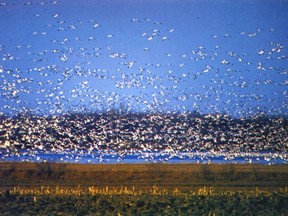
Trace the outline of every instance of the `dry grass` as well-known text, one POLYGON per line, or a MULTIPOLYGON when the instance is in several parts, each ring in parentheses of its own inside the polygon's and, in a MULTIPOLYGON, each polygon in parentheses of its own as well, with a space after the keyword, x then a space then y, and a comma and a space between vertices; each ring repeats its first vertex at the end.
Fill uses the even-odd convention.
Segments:
POLYGON ((279 188, 277 191, 269 192, 261 190, 257 187, 252 190, 248 191, 230 191, 232 190, 221 191, 216 188, 209 186, 205 186, 197 188, 193 188, 189 191, 183 191, 180 189, 176 188, 168 190, 166 189, 161 189, 157 186, 153 186, 144 190, 140 190, 134 187, 111 187, 107 186, 103 187, 98 187, 92 186, 86 187, 82 187, 80 185, 73 187, 54 186, 26 187, 14 187, 9 190, 3 191, 0 190, 0 193, 8 193, 11 195, 29 195, 38 196, 42 195, 55 196, 76 196, 93 195, 91 196, 100 195, 130 195, 134 196, 145 195, 154 195, 181 196, 189 195, 196 196, 212 196, 227 195, 232 196, 236 193, 244 193, 248 196, 257 196, 263 194, 268 196, 272 193, 278 192, 284 195, 288 196, 288 187, 283 188, 279 188))
POLYGON ((200 188, 206 186, 211 186, 221 190, 229 189, 240 190, 242 189, 249 190, 256 187, 267 191, 288 186, 288 165, 271 165, 241 164, 243 165, 227 164, 223 165, 217 164, 113 164, 109 165, 105 164, 92 165, 84 164, 43 163, 10 163, 2 162, 0 165, 0 186, 3 188, 12 188, 16 186, 26 187, 33 186, 56 186, 74 187, 80 185, 84 187, 94 186, 101 188, 107 187, 116 188, 126 187, 130 188, 134 187, 140 190, 148 190, 155 185, 161 190, 173 190, 177 188, 182 191, 191 191, 191 188, 200 188))
POLYGON ((288 165, 276 165, 270 166, 247 164, 243 165, 189 164, 129 164, 95 165, 47 163, 0 163, 0 210, 8 215, 18 215, 22 214, 33 215, 160 215, 280 215, 288 215, 287 209, 288 197, 288 165))

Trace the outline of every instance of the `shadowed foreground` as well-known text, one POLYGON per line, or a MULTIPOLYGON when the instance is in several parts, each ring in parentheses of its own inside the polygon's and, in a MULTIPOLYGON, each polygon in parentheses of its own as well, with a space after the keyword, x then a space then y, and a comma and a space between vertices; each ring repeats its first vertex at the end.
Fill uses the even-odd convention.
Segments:
POLYGON ((43 163, 0 163, 0 181, 1 185, 0 210, 5 215, 17 215, 24 212, 30 215, 38 214, 65 215, 153 215, 209 215, 237 215, 241 214, 250 215, 287 215, 288 195, 288 165, 275 165, 267 166, 251 164, 236 165, 230 164, 223 165, 209 164, 128 164, 98 165, 43 163))

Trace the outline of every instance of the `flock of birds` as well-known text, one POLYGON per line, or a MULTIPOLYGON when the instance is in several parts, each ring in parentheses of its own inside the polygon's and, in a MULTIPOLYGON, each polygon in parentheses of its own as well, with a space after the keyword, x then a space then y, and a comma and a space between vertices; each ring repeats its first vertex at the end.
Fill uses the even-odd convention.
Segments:
MULTIPOLYGON (((287 158, 288 142, 287 137, 287 120, 281 117, 269 118, 261 122, 255 113, 264 111, 268 115, 287 116, 287 99, 288 71, 285 67, 287 60, 287 39, 283 41, 272 40, 279 37, 277 28, 259 28, 230 33, 208 34, 207 45, 193 43, 186 47, 185 43, 193 39, 180 34, 181 26, 170 26, 166 23, 152 18, 134 18, 115 20, 114 24, 105 20, 97 20, 97 14, 81 16, 76 14, 68 16, 58 0, 52 1, 37 1, 14 3, 0 1, 0 13, 13 13, 19 6, 31 23, 26 30, 14 35, 10 31, 2 33, 0 44, 0 105, 0 147, 3 160, 11 154, 20 154, 24 149, 32 155, 39 151, 57 153, 69 151, 74 153, 117 152, 122 158, 129 153, 159 151, 167 153, 171 156, 184 152, 209 151, 234 155, 250 152, 272 151, 282 158, 287 158), (246 45, 233 50, 233 46, 235 42, 246 45), (198 116, 191 116, 194 110, 202 114, 198 116), (264 42, 258 47, 254 47, 258 40, 264 42), (245 118, 239 120, 229 115, 245 118), (215 113, 229 113, 227 115, 215 113)), ((28 23, 18 19, 7 24, 20 26, 28 23)), ((196 17, 194 22, 200 22, 202 18, 196 17)))
MULTIPOLYGON (((34 116, 29 114, 1 118, 0 132, 2 160, 14 156, 21 158, 24 154, 35 160, 41 160, 40 154, 68 154, 70 158, 78 159, 82 156, 91 155, 100 161, 107 155, 114 155, 121 160, 128 155, 137 155, 145 159, 154 160, 155 152, 160 156, 159 160, 165 160, 187 154, 198 156, 208 152, 210 156, 215 157, 224 156, 227 161, 237 157, 257 156, 266 155, 265 160, 277 159, 288 161, 287 153, 288 149, 288 120, 280 117, 269 117, 262 115, 246 118, 233 118, 228 115, 212 114, 201 115, 197 113, 159 114, 143 114, 134 113, 122 114, 112 112, 104 114, 87 113, 83 114, 69 114, 58 116, 34 116)), ((63 158, 60 160, 68 160, 63 158)))

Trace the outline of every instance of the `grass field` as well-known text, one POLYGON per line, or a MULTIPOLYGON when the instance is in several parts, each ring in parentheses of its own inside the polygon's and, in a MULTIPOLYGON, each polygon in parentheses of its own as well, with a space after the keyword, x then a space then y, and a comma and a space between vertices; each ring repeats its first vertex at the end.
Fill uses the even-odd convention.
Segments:
POLYGON ((2 162, 0 165, 0 186, 3 187, 24 186, 24 187, 41 185, 42 186, 56 185, 63 186, 92 186, 90 185, 101 187, 108 186, 110 187, 133 186, 140 189, 149 188, 156 185, 161 188, 172 189, 176 187, 184 191, 190 191, 192 188, 200 186, 214 186, 220 188, 224 187, 243 188, 257 187, 269 190, 269 188, 274 189, 278 187, 283 187, 288 186, 288 165, 269 165, 247 164, 227 164, 223 165, 217 164, 113 164, 109 165, 103 164, 95 165, 81 164, 47 163, 6 163, 2 162))
POLYGON ((213 164, 129 164, 95 165, 48 163, 11 163, 1 162, 0 167, 0 210, 5 216, 25 211, 28 215, 40 214, 63 215, 174 215, 239 215, 246 211, 246 215, 288 215, 288 165, 227 164, 223 165, 213 164))

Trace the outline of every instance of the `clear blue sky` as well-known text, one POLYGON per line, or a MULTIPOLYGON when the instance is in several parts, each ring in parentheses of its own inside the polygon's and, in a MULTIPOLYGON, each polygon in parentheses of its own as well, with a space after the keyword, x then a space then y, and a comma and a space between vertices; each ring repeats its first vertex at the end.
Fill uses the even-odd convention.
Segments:
POLYGON ((60 113, 72 110, 81 111, 84 107, 90 110, 106 110, 124 105, 128 109, 139 111, 196 110, 200 112, 221 112, 239 115, 251 114, 256 111, 264 111, 271 114, 287 114, 288 80, 287 56, 288 36, 288 1, 263 0, 231 1, 226 0, 220 1, 189 0, 177 1, 94 1, 90 0, 80 1, 65 0, 53 1, 39 1, 5 0, 0 2, 0 105, 0 112, 12 112, 27 109, 42 113, 60 113))

